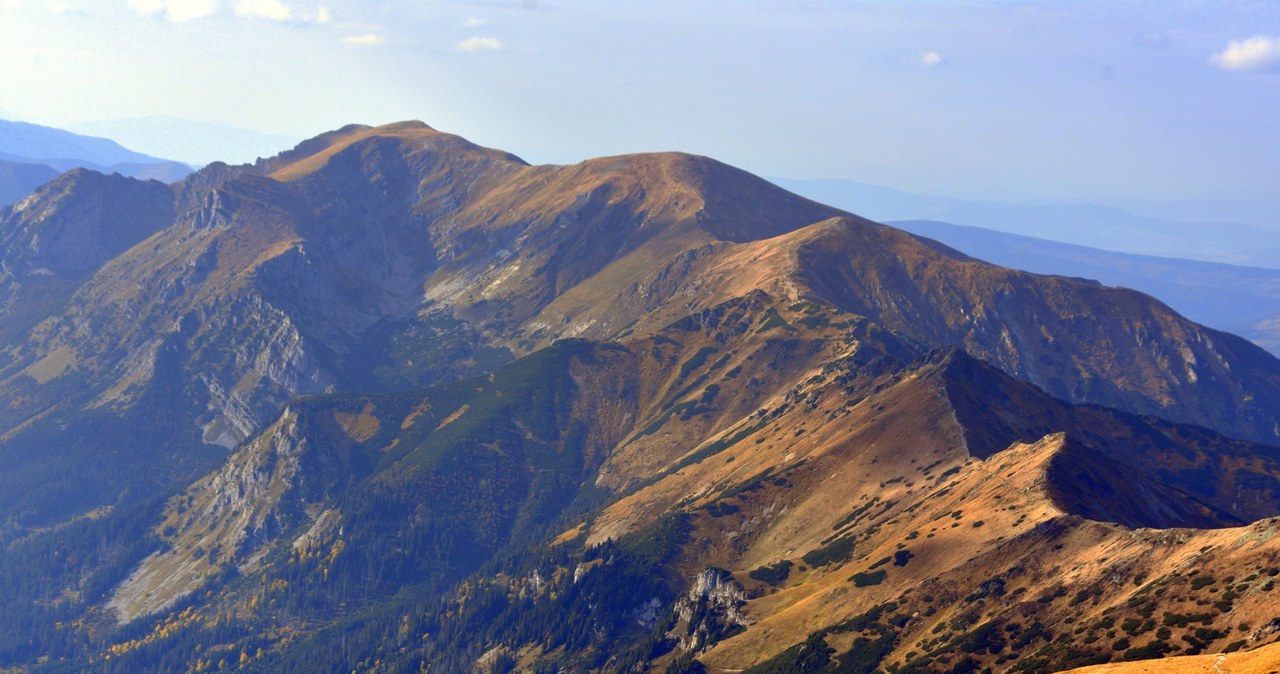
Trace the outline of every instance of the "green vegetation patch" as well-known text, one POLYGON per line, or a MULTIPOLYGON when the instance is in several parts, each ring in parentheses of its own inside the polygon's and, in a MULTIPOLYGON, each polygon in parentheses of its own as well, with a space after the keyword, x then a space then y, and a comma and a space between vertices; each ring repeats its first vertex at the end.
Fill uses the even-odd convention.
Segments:
POLYGON ((792 332, 799 332, 796 328, 788 323, 777 311, 774 307, 770 307, 766 312, 764 321, 757 330, 757 334, 762 333, 774 328, 780 328, 792 332))
POLYGON ((852 536, 847 536, 837 539, 828 544, 811 551, 802 556, 802 560, 807 564, 813 567, 827 566, 831 564, 844 562, 851 558, 855 549, 855 542, 852 536))
POLYGON ((678 372, 678 380, 683 380, 690 374, 700 368, 710 356, 718 351, 718 348, 710 346, 705 346, 700 348, 697 352, 681 365, 678 372))
POLYGON ((864 587, 877 585, 882 583, 885 579, 887 575, 887 571, 882 569, 873 571, 861 572, 853 575, 850 579, 856 587, 864 587))
POLYGON ((762 566, 749 572, 748 575, 752 579, 772 585, 778 585, 786 581, 794 564, 789 560, 782 560, 772 565, 762 566))

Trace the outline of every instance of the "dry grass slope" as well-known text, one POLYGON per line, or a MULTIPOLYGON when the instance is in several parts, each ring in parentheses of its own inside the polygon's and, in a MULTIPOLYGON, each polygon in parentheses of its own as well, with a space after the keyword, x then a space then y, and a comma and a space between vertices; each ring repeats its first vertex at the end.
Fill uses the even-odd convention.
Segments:
POLYGON ((1194 656, 1184 656, 1124 663, 1113 663, 1070 670, 1069 674, 1275 674, 1280 671, 1280 644, 1273 644, 1256 649, 1224 654, 1210 654, 1194 656))

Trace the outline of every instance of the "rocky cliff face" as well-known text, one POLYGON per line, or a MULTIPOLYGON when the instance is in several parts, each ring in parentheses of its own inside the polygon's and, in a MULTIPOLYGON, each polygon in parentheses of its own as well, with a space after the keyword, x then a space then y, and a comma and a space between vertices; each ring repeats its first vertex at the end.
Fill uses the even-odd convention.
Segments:
POLYGON ((156 181, 141 181, 116 175, 108 176, 83 169, 76 169, 64 174, 5 211, 0 229, 0 245, 5 251, 5 263, 12 273, 20 275, 37 274, 76 279, 88 276, 104 264, 170 223, 174 216, 174 194, 169 187, 156 181))
POLYGON ((148 557, 115 591, 108 605, 123 622, 170 607, 229 569, 251 572, 255 564, 254 554, 307 517, 307 498, 299 489, 302 479, 313 480, 319 476, 301 476, 303 455, 312 450, 296 410, 289 409, 259 437, 231 459, 222 469, 197 483, 171 501, 161 531, 166 548, 148 557))

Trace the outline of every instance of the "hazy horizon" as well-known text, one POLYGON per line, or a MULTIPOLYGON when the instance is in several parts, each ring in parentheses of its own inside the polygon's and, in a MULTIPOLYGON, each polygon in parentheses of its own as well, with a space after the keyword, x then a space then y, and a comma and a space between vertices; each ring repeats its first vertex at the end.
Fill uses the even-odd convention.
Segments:
MULTIPOLYGON (((650 4, 637 8, 572 1, 389 3, 371 6, 350 1, 238 0, 2 0, 0 9, 0 51, 11 66, 0 73, 0 117, 77 130, 119 129, 132 118, 178 118, 249 130, 259 138, 302 139, 343 125, 415 119, 537 162, 568 162, 625 152, 671 150, 704 153, 758 174, 798 179, 845 179, 919 193, 1015 203, 1098 202, 1153 214, 1204 201, 1211 206, 1276 203, 1274 175, 1280 175, 1280 128, 1271 120, 1280 105, 1280 6, 1263 4, 1071 3, 1067 1, 808 4, 650 4)), ((182 161, 209 161, 212 132, 195 139, 182 161)))
POLYGON ((1280 169, 1280 129, 1272 122, 1280 97, 1280 6, 1266 4, 1005 2, 797 4, 664 3, 633 7, 571 1, 380 3, 261 0, 120 0, 116 2, 5 0, 0 3, 0 52, 10 65, 0 76, 0 117, 63 127, 157 115, 224 124, 282 137, 307 137, 346 124, 415 119, 541 163, 566 163, 592 156, 671 149, 707 154, 762 175, 855 180, 918 192, 1010 201, 1270 201, 1280 169))

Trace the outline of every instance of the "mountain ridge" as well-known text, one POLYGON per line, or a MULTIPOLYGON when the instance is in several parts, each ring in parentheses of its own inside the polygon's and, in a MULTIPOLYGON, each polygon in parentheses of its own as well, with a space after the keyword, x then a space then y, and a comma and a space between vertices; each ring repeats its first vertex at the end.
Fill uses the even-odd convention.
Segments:
POLYGON ((460 349, 458 358, 425 379, 395 384, 423 385, 478 369, 474 354, 502 360, 569 337, 639 336, 758 289, 791 303, 813 296, 900 332, 912 342, 959 345, 1067 399, 1103 403, 1209 425, 1257 440, 1272 437, 1276 420, 1267 416, 1280 365, 1249 344, 1190 324, 1141 295, 1060 278, 1036 277, 986 266, 946 248, 787 194, 715 161, 677 153, 592 160, 570 167, 537 167, 414 122, 379 131, 357 125, 300 145, 280 166, 207 167, 179 187, 179 213, 157 238, 107 264, 72 294, 70 311, 46 320, 4 367, 0 390, 16 402, 0 419, 7 430, 61 422, 41 417, 50 409, 131 409, 157 380, 188 379, 184 417, 210 442, 231 448, 270 421, 285 401, 351 380, 382 387, 363 354, 401 343, 402 363, 427 357, 442 339, 460 349), (70 376, 90 384, 79 402, 62 395, 70 376), (177 348, 177 372, 157 370, 163 348, 177 348), (262 175, 302 161, 290 183, 262 175), (1047 334, 1045 319, 1065 313, 1069 318, 1047 334), (1140 329, 1121 318, 1135 311, 1146 312, 1140 329), (1071 335, 1077 328, 1094 331, 1087 344, 1071 335), (1238 362, 1229 375, 1221 362, 1238 362))
MULTIPOLYGON (((32 303, 35 323, 0 342, 0 560, 0 624, 27 626, 0 632, 0 662, 42 671, 186 670, 224 665, 250 671, 377 670, 534 671, 545 662, 570 671, 786 671, 813 656, 805 671, 937 671, 1009 667, 1016 656, 1041 669, 1226 646, 1239 618, 1255 621, 1267 611, 1280 483, 1280 449, 1266 444, 1280 420, 1280 362, 1246 341, 1193 324, 1146 295, 1070 278, 1040 276, 993 266, 936 243, 791 194, 714 159, 678 153, 627 155, 547 167, 411 122, 338 129, 251 165, 212 164, 172 187, 82 172, 36 194, 30 207, 0 212, 17 240, 65 221, 90 232, 113 232, 93 184, 152 195, 126 201, 162 205, 114 256, 76 267, 61 295, 32 303), (1182 611, 1198 609, 1157 629, 1154 611, 1182 611), (70 551, 36 570, 47 549, 70 551)), ((1280 636, 1257 628, 1259 646, 1280 636)))
POLYGON ((129 163, 160 163, 164 160, 131 151, 108 139, 85 136, 50 127, 22 122, 0 120, 0 146, 5 152, 29 158, 47 157, 67 159, 73 157, 100 165, 109 165, 129 163))

